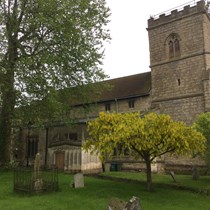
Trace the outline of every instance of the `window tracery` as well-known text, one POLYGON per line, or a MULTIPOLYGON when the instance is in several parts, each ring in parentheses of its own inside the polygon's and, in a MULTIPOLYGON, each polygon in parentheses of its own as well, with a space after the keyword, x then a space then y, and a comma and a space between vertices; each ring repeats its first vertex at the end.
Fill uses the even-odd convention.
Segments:
POLYGON ((168 49, 169 59, 171 59, 179 57, 181 55, 180 52, 180 39, 178 35, 173 33, 174 34, 169 35, 169 37, 167 39, 168 49))

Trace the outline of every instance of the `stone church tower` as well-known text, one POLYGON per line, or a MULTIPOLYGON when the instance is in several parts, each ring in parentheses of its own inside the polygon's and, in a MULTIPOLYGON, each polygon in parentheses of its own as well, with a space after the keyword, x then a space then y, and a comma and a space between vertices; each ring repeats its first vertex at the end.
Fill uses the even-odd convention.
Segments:
POLYGON ((206 111, 210 111, 210 45, 210 16, 208 13, 208 7, 204 0, 202 0, 192 5, 188 5, 183 8, 178 8, 169 14, 163 14, 157 17, 151 17, 148 21, 149 49, 150 49, 150 62, 152 82, 152 107, 158 108, 160 111, 171 115, 174 119, 184 121, 191 124, 199 113, 206 111))

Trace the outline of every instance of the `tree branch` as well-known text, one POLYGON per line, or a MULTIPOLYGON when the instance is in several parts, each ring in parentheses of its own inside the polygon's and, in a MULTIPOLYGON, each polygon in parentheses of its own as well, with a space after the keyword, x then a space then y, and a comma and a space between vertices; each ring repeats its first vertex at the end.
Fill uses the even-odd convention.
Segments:
POLYGON ((132 149, 136 152, 144 159, 145 159, 145 155, 143 154, 144 153, 139 150, 133 145, 131 145, 132 149))
POLYGON ((18 18, 18 21, 20 27, 20 24, 22 21, 24 14, 26 6, 27 0, 24 0, 22 5, 20 14, 18 18))
MULTIPOLYGON (((161 156, 167 153, 175 151, 175 148, 168 148, 167 150, 163 152, 158 154, 151 158, 151 162, 152 161, 157 157, 161 156)), ((152 151, 151 156, 156 153, 154 151, 153 153, 152 151)))

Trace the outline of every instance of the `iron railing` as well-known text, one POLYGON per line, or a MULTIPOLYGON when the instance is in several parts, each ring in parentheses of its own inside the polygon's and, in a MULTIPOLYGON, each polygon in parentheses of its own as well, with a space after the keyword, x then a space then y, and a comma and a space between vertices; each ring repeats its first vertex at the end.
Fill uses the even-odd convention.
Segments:
POLYGON ((41 170, 39 172, 39 179, 35 179, 35 176, 33 168, 15 168, 14 171, 14 191, 17 192, 29 193, 38 192, 46 192, 57 191, 58 189, 58 172, 56 168, 41 170), (37 183, 39 183, 39 187, 37 189, 37 183))

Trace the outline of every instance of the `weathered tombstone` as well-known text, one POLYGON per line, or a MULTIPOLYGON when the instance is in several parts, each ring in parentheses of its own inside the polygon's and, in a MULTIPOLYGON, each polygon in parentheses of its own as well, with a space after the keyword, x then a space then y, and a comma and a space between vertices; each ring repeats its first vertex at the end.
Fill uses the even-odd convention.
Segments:
POLYGON ((124 210, 126 203, 126 202, 118 198, 111 198, 111 199, 108 205, 108 210, 124 210))
POLYGON ((110 172, 110 170, 111 164, 109 163, 105 163, 105 172, 110 172))
POLYGON ((140 199, 137 197, 133 196, 129 201, 129 203, 128 201, 125 207, 124 210, 141 210, 140 199))
POLYGON ((74 175, 74 180, 73 187, 76 188, 83 188, 84 186, 84 175, 82 173, 78 173, 74 175))
POLYGON ((109 203, 108 206, 108 210, 141 210, 140 199, 137 197, 133 196, 128 202, 126 202, 118 198, 112 198, 109 203))
POLYGON ((177 183, 176 177, 174 172, 172 171, 170 171, 170 174, 173 179, 174 182, 177 183))
POLYGON ((43 183, 40 173, 40 164, 41 158, 39 153, 37 153, 35 158, 34 169, 34 189, 37 193, 38 192, 43 190, 43 183))
POLYGON ((196 165, 193 165, 193 167, 192 172, 193 170, 192 176, 193 181, 194 180, 198 180, 200 176, 199 171, 196 165))

